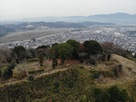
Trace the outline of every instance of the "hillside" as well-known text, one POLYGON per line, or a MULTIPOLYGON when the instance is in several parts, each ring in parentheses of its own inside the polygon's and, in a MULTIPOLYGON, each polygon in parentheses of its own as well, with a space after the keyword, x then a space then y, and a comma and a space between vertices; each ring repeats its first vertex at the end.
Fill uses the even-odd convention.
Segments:
POLYGON ((135 62, 121 56, 119 56, 115 54, 113 55, 113 59, 117 60, 121 65, 123 65, 124 72, 128 78, 129 76, 130 80, 132 77, 133 79, 136 74, 136 63, 135 62))
MULTIPOLYGON (((135 78, 136 74, 134 74, 134 73, 136 69, 136 63, 132 61, 122 57, 118 55, 113 54, 112 57, 111 61, 107 61, 103 63, 99 62, 96 66, 81 64, 68 60, 66 62, 64 66, 58 66, 57 69, 47 71, 42 74, 38 75, 36 75, 34 80, 32 81, 26 80, 26 79, 9 83, 6 83, 0 86, 0 98, 1 102, 6 102, 4 101, 13 102, 11 101, 20 102, 31 102, 29 101, 36 102, 73 102, 71 101, 77 102, 81 101, 82 102, 105 102, 107 99, 108 101, 106 102, 110 102, 111 98, 107 98, 103 99, 103 95, 108 94, 112 96, 113 97, 109 92, 109 90, 116 88, 120 92, 122 92, 119 94, 126 96, 121 96, 119 97, 124 97, 122 100, 126 98, 129 102, 133 102, 135 101, 130 101, 136 99, 136 89, 135 84, 136 86, 135 78), (122 65, 122 71, 118 73, 120 74, 117 76, 113 69, 120 64, 122 65), (129 97, 130 98, 128 98, 125 93, 127 92, 129 97), (97 89, 98 93, 94 93, 97 89), (124 94, 123 90, 126 90, 124 94), (84 100, 89 100, 87 101, 82 101, 84 100)), ((35 67, 33 66, 31 65, 31 67, 35 67)), ((124 102, 126 101, 122 101, 120 102, 124 102)))

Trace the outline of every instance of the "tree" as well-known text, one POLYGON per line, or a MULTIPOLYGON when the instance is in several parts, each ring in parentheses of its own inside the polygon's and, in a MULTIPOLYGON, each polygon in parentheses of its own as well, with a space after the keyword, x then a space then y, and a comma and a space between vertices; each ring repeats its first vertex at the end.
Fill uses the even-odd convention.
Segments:
POLYGON ((3 74, 1 74, 4 79, 8 79, 8 78, 12 77, 13 73, 12 69, 8 68, 10 67, 7 67, 3 68, 1 73, 3 74))
POLYGON ((44 55, 45 53, 47 60, 50 56, 49 55, 50 50, 50 46, 48 45, 44 46, 46 45, 43 45, 38 47, 37 46, 36 50, 43 49, 44 51, 44 55))
POLYGON ((73 51, 72 56, 74 59, 78 59, 79 57, 79 55, 78 55, 80 47, 80 43, 74 40, 71 39, 66 42, 67 43, 69 44, 73 47, 73 51))
POLYGON ((13 55, 18 61, 18 62, 22 61, 21 62, 25 60, 27 55, 26 54, 26 49, 22 46, 15 46, 13 49, 13 54, 15 55, 13 55))
POLYGON ((5 64, 6 60, 5 51, 1 49, 0 50, 0 69, 2 66, 3 61, 5 64))
POLYGON ((108 54, 107 59, 109 62, 111 58, 111 54, 108 54))
POLYGON ((112 52, 115 48, 116 47, 113 42, 105 42, 101 44, 101 46, 104 51, 108 51, 112 52))
POLYGON ((57 52, 59 55, 61 59, 61 64, 63 65, 65 61, 66 58, 70 58, 73 52, 73 48, 70 44, 66 43, 62 43, 58 45, 57 46, 57 52))
POLYGON ((80 63, 84 63, 85 56, 88 54, 81 52, 83 53, 79 53, 79 59, 80 63))
POLYGON ((57 49, 57 45, 59 44, 56 43, 54 44, 53 44, 49 52, 51 59, 54 57, 57 59, 59 56, 57 49))
POLYGON ((90 56, 89 63, 93 65, 96 65, 96 60, 94 56, 90 56))
POLYGON ((102 52, 102 49, 100 45, 97 41, 93 40, 89 40, 91 41, 86 41, 84 42, 84 46, 85 52, 89 55, 87 56, 94 55, 95 55, 102 52))
POLYGON ((52 44, 52 47, 59 45, 57 44, 59 43, 56 43, 52 44))
POLYGON ((11 56, 11 51, 12 50, 8 49, 2 48, 4 49, 0 49, 0 66, 1 68, 3 64, 6 64, 11 62, 13 58, 11 56))
POLYGON ((39 62, 40 66, 43 66, 44 58, 44 50, 42 49, 38 49, 38 54, 39 62))
POLYGON ((42 46, 38 46, 36 49, 36 50, 41 49, 45 50, 46 48, 50 48, 50 46, 48 45, 44 46, 46 45, 40 45, 42 46))
POLYGON ((8 79, 8 78, 12 77, 13 73, 13 70, 16 65, 16 63, 12 61, 7 67, 3 68, 1 74, 4 79, 8 79))
POLYGON ((58 65, 57 58, 54 56, 53 55, 52 62, 52 68, 54 68, 58 65))
POLYGON ((31 49, 27 49, 26 54, 27 52, 27 59, 30 59, 38 57, 37 56, 37 51, 35 49, 29 48, 31 49))

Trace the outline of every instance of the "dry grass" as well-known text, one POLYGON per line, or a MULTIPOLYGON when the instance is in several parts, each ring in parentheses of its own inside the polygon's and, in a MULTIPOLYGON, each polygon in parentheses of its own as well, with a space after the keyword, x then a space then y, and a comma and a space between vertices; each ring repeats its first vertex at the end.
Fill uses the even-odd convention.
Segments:
POLYGON ((123 70, 127 77, 128 77, 132 78, 136 76, 136 62, 130 60, 121 56, 114 54, 113 53, 112 58, 116 60, 122 65, 123 65, 123 70))
MULTIPOLYGON (((112 71, 110 70, 116 66, 116 65, 121 64, 122 64, 123 68, 123 74, 122 74, 118 77, 106 77, 102 76, 97 80, 95 82, 96 84, 101 85, 107 86, 116 84, 120 84, 120 85, 127 82, 132 81, 136 79, 136 72, 135 74, 136 68, 136 63, 130 60, 120 56, 114 54, 112 55, 112 59, 111 61, 107 61, 103 63, 99 63, 95 66, 86 65, 84 64, 80 64, 78 61, 74 60, 70 61, 72 60, 66 60, 66 62, 64 66, 60 66, 56 67, 57 68, 53 70, 51 66, 52 65, 52 61, 51 60, 47 60, 44 62, 44 66, 42 67, 40 67, 38 62, 25 63, 17 65, 15 69, 14 70, 16 71, 20 69, 21 67, 21 69, 26 68, 24 69, 28 71, 35 70, 37 68, 39 69, 44 68, 44 72, 41 74, 36 75, 36 77, 43 76, 41 75, 46 75, 55 73, 59 71, 63 71, 67 69, 68 69, 69 66, 66 65, 69 64, 69 65, 74 67, 79 66, 83 66, 86 70, 91 71, 96 71, 105 72, 112 71)), ((15 81, 19 82, 17 80, 13 80, 11 77, 10 81, 11 83, 15 81)), ((57 61, 60 63, 60 60, 57 61)), ((27 80, 25 79, 27 78, 23 79, 23 80, 27 80)))
POLYGON ((117 65, 121 64, 123 68, 121 69, 123 69, 123 73, 118 77, 110 78, 112 77, 104 77, 100 78, 100 81, 99 79, 95 82, 98 84, 106 86, 118 84, 122 85, 122 84, 132 81, 136 79, 136 62, 130 60, 118 55, 114 54, 112 56, 112 61, 105 62, 105 66, 103 62, 103 64, 99 64, 96 68, 96 70, 102 71, 106 70, 105 71, 117 65))

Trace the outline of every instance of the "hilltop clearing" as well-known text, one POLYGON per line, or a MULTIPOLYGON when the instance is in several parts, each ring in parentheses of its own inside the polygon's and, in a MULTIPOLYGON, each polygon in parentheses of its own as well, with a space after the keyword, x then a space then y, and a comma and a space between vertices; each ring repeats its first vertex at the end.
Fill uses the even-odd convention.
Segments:
MULTIPOLYGON (((78 62, 70 60, 67 60, 63 66, 59 66, 54 69, 49 69, 42 73, 34 76, 34 79, 29 80, 31 79, 26 80, 26 79, 21 80, 3 84, 0 88, 0 98, 1 102, 9 101, 10 102, 15 101, 15 102, 19 101, 20 102, 24 101, 27 102, 31 101, 36 102, 70 102, 74 101, 75 102, 80 102, 78 101, 84 102, 84 101, 81 100, 88 100, 86 102, 106 102, 104 101, 111 102, 114 98, 111 97, 120 97, 119 99, 115 98, 114 102, 120 101, 122 102, 126 102, 127 99, 128 101, 129 102, 135 102, 130 100, 136 100, 136 86, 135 88, 136 83, 135 78, 136 74, 134 74, 135 68, 136 70, 135 65, 136 63, 132 61, 118 55, 114 54, 113 53, 111 61, 99 62, 96 66, 83 64, 79 64, 78 62), (111 90, 117 92, 116 94, 111 94, 111 90), (118 92, 121 94, 117 94, 118 92), (105 96, 104 100, 103 96, 105 96), (6 98, 9 97, 11 98, 6 98)), ((31 68, 35 66, 36 62, 35 64, 31 64, 31 68)), ((48 66, 52 66, 49 63, 48 66)), ((48 63, 47 60, 46 63, 48 63)))

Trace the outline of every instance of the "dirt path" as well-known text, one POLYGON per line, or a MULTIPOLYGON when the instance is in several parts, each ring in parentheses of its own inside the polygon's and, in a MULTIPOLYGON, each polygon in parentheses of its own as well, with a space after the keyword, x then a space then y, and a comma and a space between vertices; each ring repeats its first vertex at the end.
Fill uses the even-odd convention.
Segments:
MULTIPOLYGON (((62 69, 55 69, 44 73, 36 76, 34 77, 37 78, 48 75, 53 74, 58 72, 62 72, 68 69, 69 68, 62 68, 64 69, 60 68, 62 69)), ((0 87, 6 85, 12 85, 17 83, 26 82, 28 81, 26 77, 25 79, 14 81, 2 84, 0 84, 0 87)))
POLYGON ((35 78, 39 78, 39 77, 48 75, 53 74, 55 73, 64 71, 68 69, 69 68, 65 68, 61 69, 55 69, 51 71, 46 72, 35 77, 35 78))
POLYGON ((119 63, 123 65, 123 67, 127 68, 130 67, 136 69, 136 63, 135 62, 121 56, 114 54, 113 53, 112 58, 117 60, 119 63))

